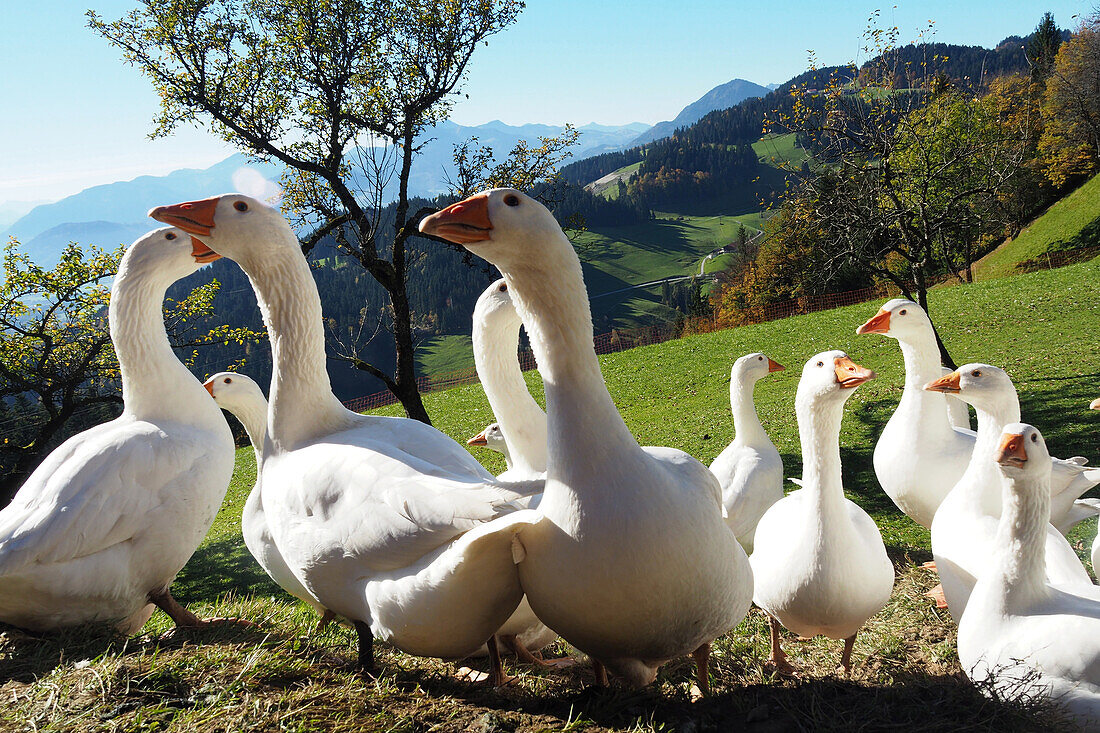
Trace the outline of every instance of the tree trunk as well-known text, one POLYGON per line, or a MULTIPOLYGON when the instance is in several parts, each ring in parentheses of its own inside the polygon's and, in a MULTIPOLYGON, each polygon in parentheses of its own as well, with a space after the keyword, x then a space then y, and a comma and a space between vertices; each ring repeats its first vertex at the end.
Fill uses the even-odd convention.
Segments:
POLYGON ((394 311, 394 337, 396 352, 395 384, 392 390, 401 402, 408 417, 432 425, 431 420, 424 406, 416 381, 414 352, 412 340, 411 317, 405 284, 403 277, 396 288, 390 292, 391 300, 394 311))
MULTIPOLYGON (((913 275, 918 304, 922 307, 929 316, 930 321, 932 320, 927 301, 927 282, 921 263, 912 263, 911 270, 913 275)), ((957 367, 941 338, 933 322, 933 329, 940 354, 942 364, 952 369, 958 368, 957 367)))

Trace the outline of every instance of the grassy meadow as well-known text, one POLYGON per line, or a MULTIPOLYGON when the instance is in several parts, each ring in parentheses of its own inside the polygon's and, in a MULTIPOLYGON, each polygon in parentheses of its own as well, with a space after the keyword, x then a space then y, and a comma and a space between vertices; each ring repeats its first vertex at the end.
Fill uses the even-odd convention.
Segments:
MULTIPOLYGON (((785 730, 1058 730, 1058 711, 1030 701, 994 701, 981 696, 963 677, 955 654, 953 621, 922 595, 937 579, 919 565, 930 558, 927 532, 900 514, 878 488, 870 465, 874 440, 899 398, 904 368, 895 341, 878 336, 854 336, 854 329, 877 310, 877 302, 694 337, 600 357, 608 388, 628 425, 642 444, 677 446, 708 463, 733 437, 728 397, 729 366, 741 354, 761 350, 788 367, 757 384, 757 409, 784 459, 787 476, 800 476, 800 453, 792 407, 801 365, 816 352, 839 347, 880 376, 857 390, 847 405, 841 440, 846 492, 875 517, 897 569, 897 579, 891 604, 862 631, 855 646, 853 676, 846 680, 835 674, 841 643, 823 639, 801 642, 788 635, 784 645, 802 675, 783 679, 766 671, 767 627, 759 610, 715 643, 711 676, 715 694, 696 703, 690 700, 693 667, 687 659, 666 665, 654 686, 640 691, 594 689, 588 663, 555 672, 509 665, 515 681, 496 691, 454 678, 454 663, 408 657, 379 643, 379 676, 366 678, 353 671, 354 635, 338 625, 316 632, 314 613, 276 588, 251 559, 239 535, 240 508, 255 478, 252 449, 238 451, 237 471, 215 526, 173 586, 176 596, 202 615, 247 617, 255 626, 226 625, 169 634, 170 622, 159 611, 143 634, 126 639, 79 630, 51 640, 32 639, 10 630, 0 635, 0 729, 68 731, 205 730, 528 731, 785 730)), ((1041 426, 1053 453, 1099 459, 1100 414, 1086 408, 1100 392, 1100 352, 1091 336, 1100 331, 1100 305, 1095 298, 1100 259, 1066 268, 935 290, 930 296, 932 312, 957 363, 983 360, 1007 368, 1019 387, 1024 418, 1041 426)), ((461 442, 493 419, 479 384, 425 396, 436 426, 461 442)), ((1096 526, 1090 520, 1072 535, 1084 557, 1096 526)), ((504 468, 498 455, 473 448, 492 471, 504 468)), ((541 401, 538 372, 529 372, 528 383, 541 401)), ((561 641, 549 653, 570 653, 561 641)))

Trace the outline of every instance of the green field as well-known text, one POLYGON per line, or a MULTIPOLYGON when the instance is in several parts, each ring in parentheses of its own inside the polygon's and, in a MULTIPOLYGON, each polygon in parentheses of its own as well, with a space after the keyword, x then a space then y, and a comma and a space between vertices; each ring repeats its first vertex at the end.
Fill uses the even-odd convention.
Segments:
MULTIPOLYGON (((987 702, 961 677, 954 651, 954 625, 921 596, 936 580, 918 565, 929 558, 928 533, 900 514, 876 486, 870 462, 874 439, 899 398, 903 369, 896 341, 876 336, 855 337, 853 330, 879 307, 872 303, 699 336, 600 357, 606 383, 627 424, 642 444, 675 446, 708 463, 732 438, 727 382, 730 363, 744 352, 762 350, 789 368, 760 382, 755 393, 758 411, 783 456, 788 477, 801 474, 792 402, 801 366, 814 352, 839 347, 880 374, 848 401, 841 439, 846 493, 875 517, 899 573, 891 605, 869 623, 856 642, 854 679, 840 680, 834 671, 840 644, 826 640, 785 643, 803 674, 799 679, 777 678, 762 666, 767 653, 766 623, 759 611, 715 643, 712 669, 713 697, 694 704, 687 698, 692 672, 688 661, 667 664, 655 685, 641 691, 592 692, 587 664, 557 672, 511 667, 520 678, 496 692, 454 680, 449 664, 409 657, 380 645, 378 678, 362 678, 344 663, 354 655, 352 635, 339 627, 313 633, 313 614, 272 586, 248 555, 238 534, 241 505, 255 477, 252 450, 238 451, 238 470, 215 526, 174 585, 176 596, 203 615, 244 615, 260 624, 250 628, 226 626, 161 638, 169 623, 158 611, 144 635, 122 641, 78 631, 47 642, 0 632, 0 728, 47 730, 586 730, 640 731, 743 728, 754 719, 768 724, 751 730, 956 729, 965 722, 972 730, 1055 730, 1052 712, 1032 705, 987 702)), ((1100 305, 1095 298, 1100 259, 1066 268, 935 290, 930 296, 932 312, 956 361, 984 360, 1007 368, 1019 387, 1024 417, 1042 427, 1053 453, 1096 458, 1100 415, 1086 407, 1100 392, 1100 348, 1082 335, 1100 331, 1100 305)), ((435 425, 460 441, 482 428, 492 417, 479 385, 425 395, 435 425)), ((1072 535, 1083 554, 1096 526, 1090 521, 1072 535)), ((492 471, 503 467, 496 454, 473 449, 492 471)), ((526 375, 533 392, 542 399, 537 372, 526 375)))
POLYGON ((760 161, 774 167, 786 164, 797 167, 805 160, 811 159, 809 153, 804 149, 797 145, 795 133, 788 133, 780 135, 772 134, 766 135, 752 145, 760 161))
POLYGON ((1054 204, 1013 239, 1008 241, 974 264, 975 279, 990 279, 1011 274, 1015 271, 1017 263, 1042 257, 1052 246, 1056 248, 1058 243, 1070 240, 1079 234, 1083 228, 1100 218, 1100 175, 1093 178, 1065 197, 1054 204))

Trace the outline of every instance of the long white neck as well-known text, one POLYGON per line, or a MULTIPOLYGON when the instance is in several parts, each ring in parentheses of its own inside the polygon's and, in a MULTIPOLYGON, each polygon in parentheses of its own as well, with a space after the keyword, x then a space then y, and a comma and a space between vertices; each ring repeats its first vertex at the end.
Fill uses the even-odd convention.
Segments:
POLYGON ((545 387, 548 424, 548 477, 572 486, 572 479, 586 477, 595 465, 606 465, 609 459, 620 460, 628 456, 645 456, 621 418, 606 388, 594 349, 591 315, 580 263, 569 241, 559 231, 551 235, 561 238, 557 243, 549 243, 534 257, 505 271, 515 307, 527 329, 545 387))
POLYGON ((500 426, 506 445, 505 455, 509 468, 536 474, 547 470, 547 417, 530 393, 524 380, 517 356, 520 322, 518 318, 509 318, 500 313, 484 314, 474 323, 472 338, 476 369, 496 420, 500 426))
POLYGON ((736 379, 731 376, 730 391, 731 407, 735 431, 735 442, 744 445, 756 445, 770 441, 758 417, 753 398, 753 392, 757 379, 736 379))
POLYGON ((269 440, 274 451, 287 452, 316 437, 345 429, 353 423, 354 415, 344 408, 333 394, 327 370, 320 298, 307 262, 296 246, 265 247, 261 263, 246 254, 237 259, 253 285, 272 347, 273 373, 271 385, 268 416, 269 440))
POLYGON ((200 383, 178 359, 169 344, 163 321, 163 303, 167 287, 175 280, 170 274, 158 270, 147 263, 134 264, 129 250, 120 263, 119 271, 113 283, 108 319, 111 336, 120 368, 125 412, 143 420, 172 420, 191 423, 224 424, 220 412, 200 383))
POLYGON ((256 454, 256 463, 258 468, 262 461, 262 452, 267 430, 268 405, 266 400, 249 400, 236 406, 232 412, 244 427, 256 454))
POLYGON ((997 556, 994 570, 1006 607, 1028 605, 1050 594, 1046 579, 1045 545, 1050 515, 1050 498, 1049 471, 1043 478, 1023 477, 1009 478, 1002 476, 1002 496, 1003 506, 995 544, 997 556))
POLYGON ((803 490, 809 491, 814 503, 819 507, 819 515, 824 518, 844 511, 843 504, 844 500, 839 442, 840 431, 843 414, 844 400, 836 399, 801 400, 796 398, 796 410, 803 460, 803 490))
POLYGON ((943 372, 939 358, 939 353, 934 334, 929 327, 928 332, 909 337, 905 340, 898 339, 905 366, 905 383, 902 397, 892 418, 909 422, 916 422, 918 418, 922 440, 935 440, 938 436, 949 436, 953 430, 948 417, 946 396, 923 389, 924 385, 940 378, 943 372))
POLYGON ((1002 475, 995 461, 1001 433, 1005 425, 1020 421, 1020 409, 1018 399, 1014 394, 1009 398, 984 406, 974 405, 978 426, 976 442, 971 459, 957 485, 963 489, 962 498, 970 505, 991 516, 999 516, 1001 511, 1001 487, 1002 475))

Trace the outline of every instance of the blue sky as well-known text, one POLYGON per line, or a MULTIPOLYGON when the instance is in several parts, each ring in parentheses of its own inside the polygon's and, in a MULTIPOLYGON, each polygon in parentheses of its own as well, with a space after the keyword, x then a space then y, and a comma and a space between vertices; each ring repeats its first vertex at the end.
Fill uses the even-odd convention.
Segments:
MULTIPOLYGON (((1051 10, 1060 26, 1075 26, 1074 15, 1090 13, 1092 1, 924 0, 891 6, 873 2, 750 2, 627 0, 530 0, 517 22, 476 52, 464 91, 471 97, 458 103, 451 118, 468 126, 498 119, 508 123, 651 123, 670 118, 714 86, 738 77, 760 83, 781 82, 806 69, 811 48, 822 65, 865 60, 862 35, 872 11, 881 7, 880 27, 899 26, 902 41, 911 41, 933 19, 936 41, 992 46, 1008 35, 1030 33, 1044 11, 1051 10)), ((207 167, 233 151, 206 131, 182 128, 168 140, 147 141, 157 103, 148 80, 119 61, 119 52, 85 28, 84 11, 90 6, 110 20, 136 5, 132 0, 5 0, 0 6, 0 97, 5 101, 0 121, 0 201, 54 200, 93 185, 188 167, 207 167)))

